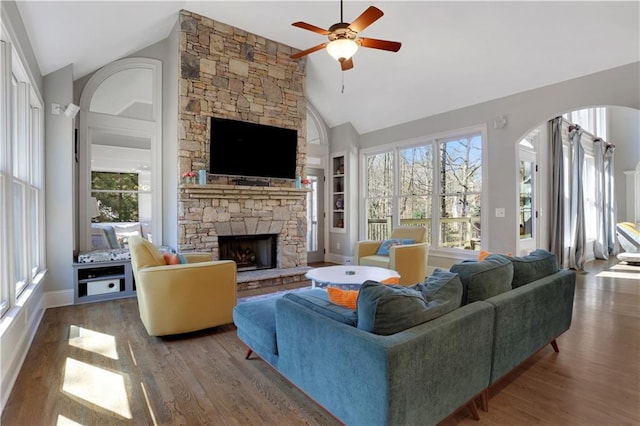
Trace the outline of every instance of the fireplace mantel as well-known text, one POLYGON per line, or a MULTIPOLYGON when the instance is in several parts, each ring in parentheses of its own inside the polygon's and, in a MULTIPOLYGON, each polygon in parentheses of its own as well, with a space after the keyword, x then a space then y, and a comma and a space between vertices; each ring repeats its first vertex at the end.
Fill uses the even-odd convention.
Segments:
POLYGON ((230 185, 208 184, 204 185, 194 184, 181 184, 179 187, 180 191, 185 193, 192 199, 212 198, 223 199, 298 199, 305 198, 310 189, 304 188, 271 187, 230 185))

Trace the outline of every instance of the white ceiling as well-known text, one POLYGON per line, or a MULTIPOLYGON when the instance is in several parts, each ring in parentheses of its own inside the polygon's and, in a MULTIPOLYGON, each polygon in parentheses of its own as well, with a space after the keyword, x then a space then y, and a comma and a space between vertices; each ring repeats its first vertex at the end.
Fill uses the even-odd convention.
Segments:
MULTIPOLYGON (((309 55, 307 67, 307 97, 331 127, 350 121, 360 134, 581 76, 640 60, 640 1, 542 2, 470 2, 394 1, 376 2, 347 0, 344 5, 344 20, 350 23, 371 4, 380 8, 386 15, 362 32, 362 36, 403 42, 399 53, 360 48, 354 57, 355 68, 342 74, 337 63, 322 50, 309 55)), ((43 76, 72 62, 76 79, 114 60, 133 53, 166 37, 175 23, 180 9, 186 9, 302 50, 323 42, 324 36, 290 26, 300 20, 325 28, 339 21, 339 1, 267 1, 142 1, 138 2, 58 1, 18 1, 18 5, 43 76)))

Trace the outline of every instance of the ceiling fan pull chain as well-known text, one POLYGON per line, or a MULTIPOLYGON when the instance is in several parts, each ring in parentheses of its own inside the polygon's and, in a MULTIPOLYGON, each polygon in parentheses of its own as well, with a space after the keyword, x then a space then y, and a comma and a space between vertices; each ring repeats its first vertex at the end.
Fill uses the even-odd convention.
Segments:
POLYGON ((342 84, 341 93, 344 94, 344 72, 341 72, 342 84))

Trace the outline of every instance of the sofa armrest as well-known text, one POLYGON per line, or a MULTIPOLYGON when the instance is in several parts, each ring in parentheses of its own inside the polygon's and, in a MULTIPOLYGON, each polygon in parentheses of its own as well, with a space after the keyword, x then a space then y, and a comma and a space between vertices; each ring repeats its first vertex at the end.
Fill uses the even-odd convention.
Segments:
POLYGON ((355 243, 353 256, 355 265, 359 265, 359 259, 366 256, 375 255, 379 248, 382 242, 380 241, 366 240, 368 241, 359 241, 355 243))
POLYGON ((193 263, 206 262, 212 261, 212 257, 211 253, 197 252, 193 252, 191 253, 182 253, 182 254, 187 260, 189 264, 193 263))
POLYGON ((494 306, 495 310, 494 353, 492 367, 491 384, 497 380, 568 329, 571 325, 576 279, 575 272, 568 270, 562 270, 553 274, 485 300, 494 306))
POLYGON ((489 383, 494 312, 492 306, 484 302, 476 302, 431 321, 390 336, 380 336, 334 321, 290 300, 281 299, 276 302, 276 325, 279 356, 277 367, 286 377, 319 403, 347 424, 435 424, 485 389, 489 383))
POLYGON ((190 264, 174 265, 165 265, 146 268, 138 271, 136 285, 140 315, 150 335, 159 335, 174 334, 193 330, 192 324, 205 323, 219 312, 221 325, 226 317, 231 322, 233 308, 237 299, 236 290, 237 284, 235 263, 231 261, 211 261, 190 264))
POLYGON ((428 256, 428 243, 416 243, 414 244, 400 245, 390 247, 390 256, 389 268, 397 271, 400 275, 400 283, 404 285, 411 285, 424 282, 427 273, 426 269, 428 256))

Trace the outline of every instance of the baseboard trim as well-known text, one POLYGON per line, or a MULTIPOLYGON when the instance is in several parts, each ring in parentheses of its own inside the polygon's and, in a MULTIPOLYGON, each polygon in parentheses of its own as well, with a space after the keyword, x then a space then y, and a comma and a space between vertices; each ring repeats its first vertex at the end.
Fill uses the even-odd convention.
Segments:
POLYGON ((72 289, 68 290, 50 291, 44 293, 45 301, 44 308, 49 308, 65 306, 74 305, 74 293, 72 289))
POLYGON ((353 258, 349 256, 345 256, 337 254, 330 253, 326 255, 326 261, 329 262, 344 265, 349 265, 353 263, 353 258))

